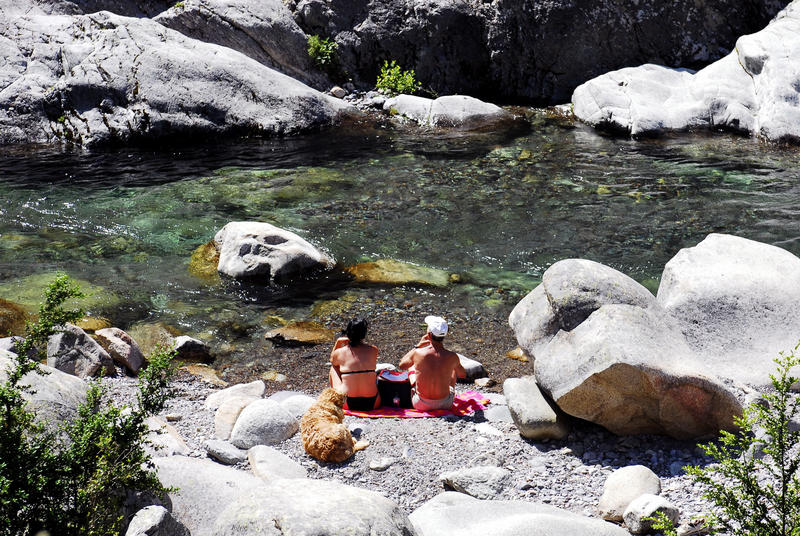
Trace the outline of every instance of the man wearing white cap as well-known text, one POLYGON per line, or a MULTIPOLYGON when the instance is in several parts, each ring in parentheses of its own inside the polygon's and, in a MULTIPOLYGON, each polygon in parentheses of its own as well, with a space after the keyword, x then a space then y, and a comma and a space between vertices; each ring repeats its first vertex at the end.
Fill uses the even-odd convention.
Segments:
POLYGON ((398 366, 402 369, 408 369, 412 388, 412 401, 414 408, 423 411, 438 409, 450 409, 454 399, 454 386, 457 379, 466 377, 466 371, 461 365, 457 354, 444 348, 443 340, 448 331, 448 324, 443 318, 436 316, 426 316, 427 331, 418 345, 404 356, 398 366))

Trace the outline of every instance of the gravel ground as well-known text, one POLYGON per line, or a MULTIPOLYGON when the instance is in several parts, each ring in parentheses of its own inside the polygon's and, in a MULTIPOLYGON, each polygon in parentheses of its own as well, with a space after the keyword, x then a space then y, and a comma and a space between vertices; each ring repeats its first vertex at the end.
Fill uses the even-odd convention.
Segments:
MULTIPOLYGON (((523 439, 511 422, 488 422, 481 413, 473 416, 417 419, 362 419, 348 416, 345 421, 356 437, 369 441, 370 446, 343 464, 328 464, 316 461, 305 454, 298 434, 277 447, 306 468, 311 478, 328 479, 376 491, 394 500, 409 513, 444 489, 439 477, 441 473, 475 465, 500 465, 512 473, 511 481, 495 498, 546 503, 588 516, 599 517, 596 508, 606 478, 613 470, 627 465, 642 464, 652 469, 662 480, 662 494, 678 506, 684 520, 708 510, 700 496, 700 491, 680 469, 683 465, 706 463, 693 442, 678 441, 659 436, 640 436, 618 437, 599 427, 583 421, 573 421, 570 436, 564 441, 536 442, 523 439), (370 470, 370 462, 390 458, 392 463, 385 471, 370 470)), ((213 437, 213 413, 204 408, 204 399, 218 388, 182 371, 174 383, 176 397, 170 401, 160 416, 171 419, 191 450, 191 456, 207 457, 202 442, 213 437)), ((102 380, 109 385, 112 398, 116 403, 128 403, 135 398, 136 379, 117 377, 102 380)), ((504 405, 503 396, 489 394, 495 405, 504 405)), ((459 385, 460 390, 475 388, 459 385)), ((239 468, 248 469, 247 461, 239 468)), ((315 397, 318 392, 306 391, 315 397)))

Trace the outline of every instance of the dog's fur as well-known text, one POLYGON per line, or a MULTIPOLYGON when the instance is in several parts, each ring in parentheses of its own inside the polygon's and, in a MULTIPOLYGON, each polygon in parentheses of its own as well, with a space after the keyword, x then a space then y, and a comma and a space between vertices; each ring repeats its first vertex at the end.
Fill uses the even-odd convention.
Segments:
POLYGON ((350 458, 356 450, 360 450, 366 446, 363 442, 356 443, 348 429, 342 422, 344 418, 343 406, 346 399, 345 395, 331 388, 327 388, 320 395, 317 401, 313 404, 302 418, 300 427, 304 448, 309 455, 319 460, 327 462, 341 462, 350 458))

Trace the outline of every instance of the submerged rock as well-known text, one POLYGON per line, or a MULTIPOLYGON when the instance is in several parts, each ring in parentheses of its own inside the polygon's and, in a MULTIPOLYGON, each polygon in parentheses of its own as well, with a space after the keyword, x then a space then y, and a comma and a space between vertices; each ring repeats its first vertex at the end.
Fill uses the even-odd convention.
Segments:
POLYGON ((25 335, 25 328, 28 318, 28 314, 22 306, 7 300, 0 299, 0 336, 6 337, 16 335, 18 336, 25 335))
MULTIPOLYGON (((17 304, 29 311, 37 311, 45 291, 48 287, 62 273, 56 272, 42 272, 3 282, 0 286, 0 296, 17 304)), ((72 277, 72 281, 76 284, 85 295, 83 298, 75 298, 69 300, 63 305, 67 308, 82 308, 88 312, 95 313, 99 310, 117 307, 122 301, 121 297, 111 290, 83 279, 72 277)), ((0 124, 2 124, 2 108, 0 104, 0 124)), ((4 135, 0 133, 0 139, 4 135)))
POLYGON ((310 345, 325 344, 335 340, 335 331, 328 329, 316 322, 304 321, 302 322, 295 322, 283 327, 270 331, 265 334, 265 338, 273 341, 274 343, 282 345, 310 345))
POLYGON ((401 285, 417 285, 441 287, 446 287, 450 282, 450 274, 442 270, 412 264, 392 259, 379 259, 379 260, 347 267, 346 271, 353 276, 355 282, 363 284, 401 285))
POLYGON ((140 349, 145 356, 149 356, 159 347, 168 349, 172 347, 176 337, 181 334, 176 328, 160 322, 154 323, 142 323, 131 326, 127 331, 131 338, 136 341, 140 349))
POLYGON ((220 255, 216 244, 213 240, 197 247, 192 254, 189 263, 188 270, 190 274, 205 281, 214 282, 219 280, 219 273, 217 269, 220 255))
POLYGON ((697 128, 726 129, 753 134, 767 140, 800 142, 800 39, 800 1, 795 0, 761 31, 740 37, 733 51, 725 57, 695 73, 690 71, 649 64, 615 71, 597 77, 576 88, 572 100, 575 116, 591 125, 636 136, 697 128))
POLYGON ((257 278, 267 282, 285 282, 291 278, 333 268, 333 260, 296 234, 263 222, 229 222, 217 233, 214 239, 220 253, 218 272, 234 278, 257 278))

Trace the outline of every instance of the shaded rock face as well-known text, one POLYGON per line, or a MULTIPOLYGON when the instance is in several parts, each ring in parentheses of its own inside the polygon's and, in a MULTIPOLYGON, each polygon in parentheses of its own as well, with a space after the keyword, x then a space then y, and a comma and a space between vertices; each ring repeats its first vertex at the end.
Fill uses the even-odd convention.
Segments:
POLYGON ((115 375, 115 370, 111 356, 93 339, 86 334, 83 330, 72 324, 67 324, 63 331, 49 338, 47 346, 47 361, 49 366, 70 374, 83 378, 100 375, 101 369, 106 375, 111 376, 115 375))
POLYGON ((19 305, 8 300, 0 299, 0 336, 25 335, 25 326, 28 315, 26 311, 19 305))
POLYGON ((47 143, 64 141, 87 146, 111 142, 126 142, 172 135, 251 134, 290 134, 330 124, 343 112, 351 108, 342 101, 324 95, 231 49, 191 39, 148 19, 123 17, 102 11, 91 15, 57 16, 17 13, 0 21, 0 67, 0 143, 47 143))
POLYGON ((578 118, 595 127, 633 136, 643 136, 697 128, 725 129, 752 134, 771 141, 800 142, 800 65, 796 60, 800 52, 800 2, 795 0, 761 31, 737 39, 734 51, 696 73, 650 64, 613 71, 595 78, 576 88, 572 98, 574 113, 578 118))
POLYGON ((733 429, 733 416, 740 414, 741 407, 736 398, 716 377, 687 343, 679 325, 646 289, 620 272, 594 262, 582 260, 565 260, 555 264, 543 275, 543 283, 521 301, 510 314, 509 321, 521 347, 535 359, 535 378, 542 390, 566 413, 601 425, 618 434, 663 433, 679 438, 696 438, 715 434, 721 429, 733 429))
POLYGON ((650 62, 673 66, 702 66, 727 54, 739 36, 760 29, 788 2, 780 0, 735 0, 656 2, 644 4, 635 0, 582 3, 526 0, 499 0, 490 3, 467 0, 396 0, 392 1, 342 0, 293 0, 289 4, 299 25, 306 33, 332 36, 340 46, 339 51, 343 66, 359 84, 372 87, 384 60, 395 60, 406 69, 414 69, 421 83, 441 94, 462 93, 499 100, 523 100, 536 103, 566 102, 575 87, 590 78, 622 67, 650 62))
POLYGON ((327 77, 317 69, 307 52, 307 37, 294 20, 291 13, 281 0, 207 0, 193 1, 165 10, 154 19, 158 22, 195 39, 224 46, 242 53, 264 65, 319 89, 327 90, 331 84, 327 77))

